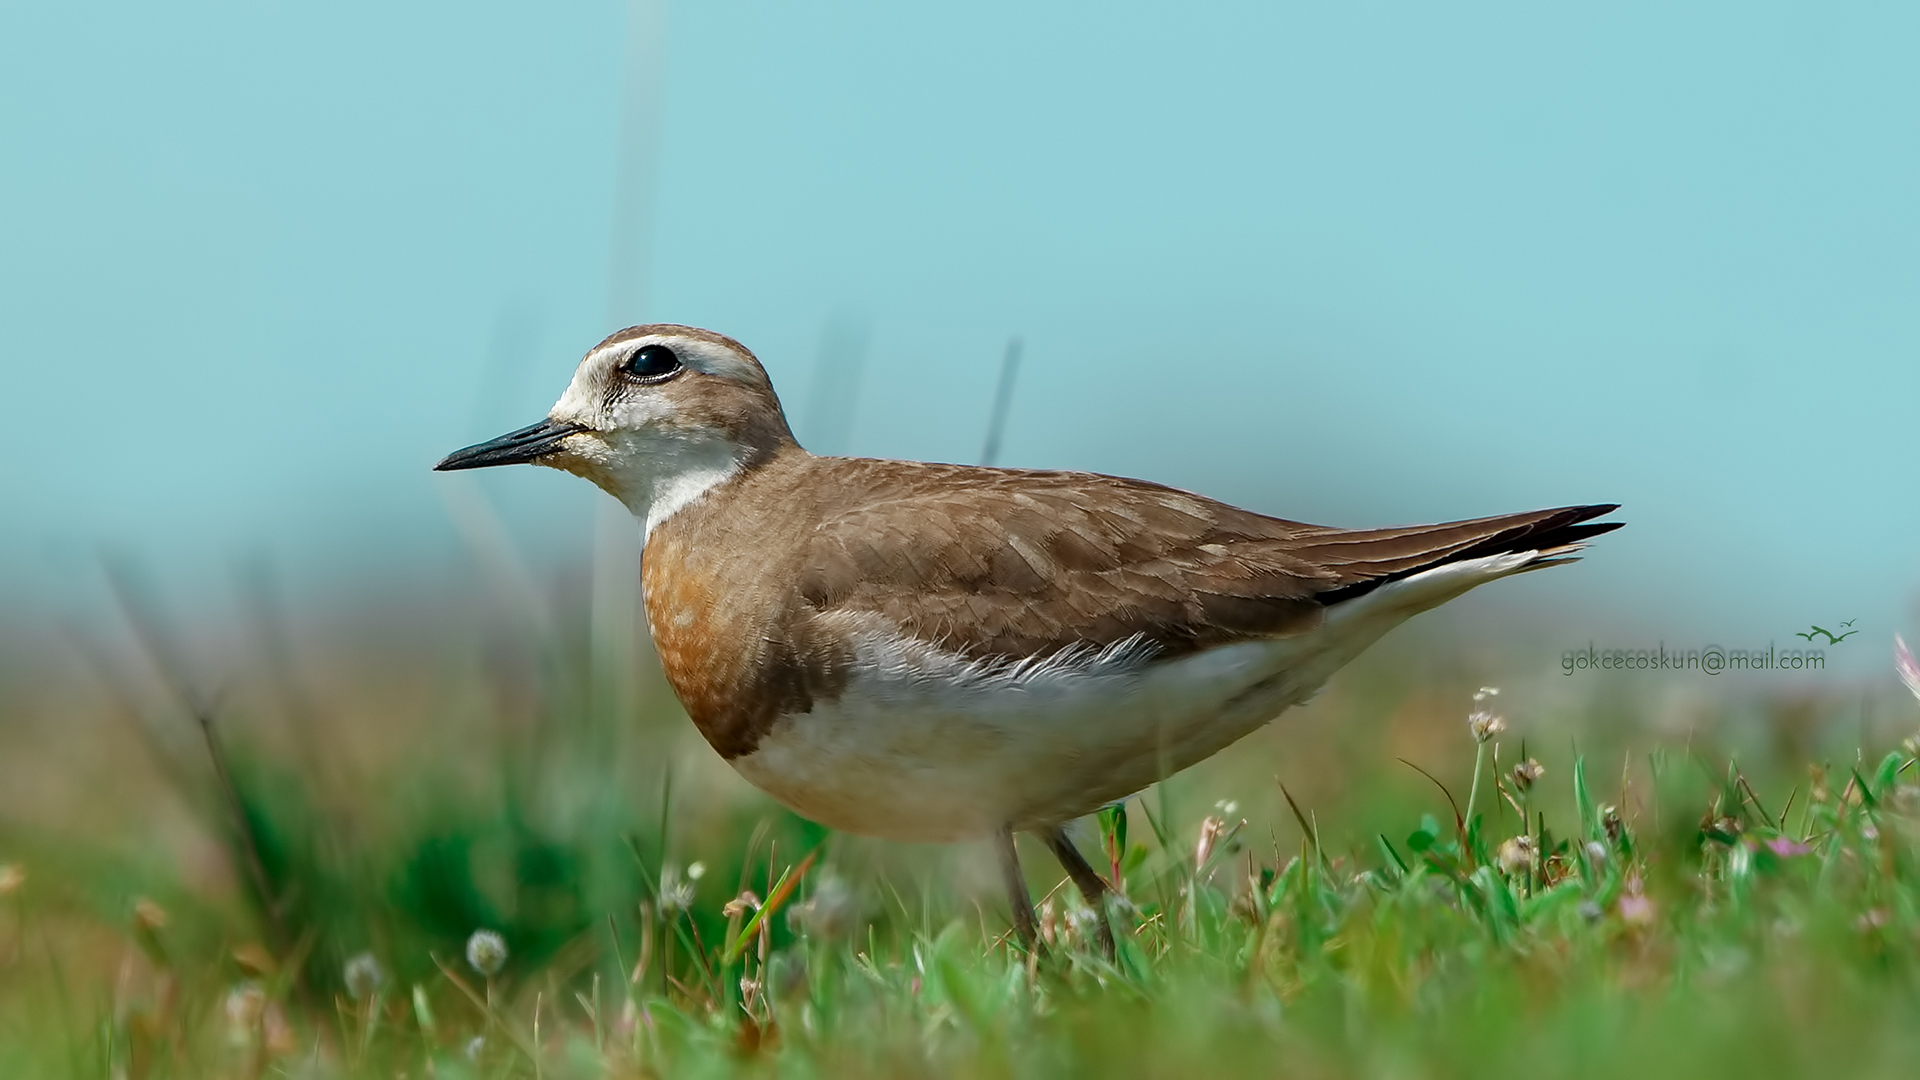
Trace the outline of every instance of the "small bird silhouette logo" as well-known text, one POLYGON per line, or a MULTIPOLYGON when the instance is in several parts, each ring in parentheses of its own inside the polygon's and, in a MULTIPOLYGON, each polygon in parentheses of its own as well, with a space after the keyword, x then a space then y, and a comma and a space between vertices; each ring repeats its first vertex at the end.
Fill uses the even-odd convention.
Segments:
MULTIPOLYGON (((1847 630, 1837 636, 1832 632, 1813 624, 1808 632, 1796 632, 1796 636, 1800 636, 1811 642, 1819 635, 1824 635, 1830 644, 1836 644, 1859 632, 1858 630, 1847 630)), ((1839 624, 1843 629, 1852 626, 1857 619, 1853 619, 1839 624)))

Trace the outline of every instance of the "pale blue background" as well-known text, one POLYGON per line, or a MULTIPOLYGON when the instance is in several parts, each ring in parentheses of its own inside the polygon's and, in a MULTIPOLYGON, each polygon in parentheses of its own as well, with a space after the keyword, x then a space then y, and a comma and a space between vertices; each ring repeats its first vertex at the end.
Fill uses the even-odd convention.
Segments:
POLYGON ((596 496, 579 480, 529 468, 468 481, 426 471, 443 452, 542 416, 584 349, 618 324, 661 317, 737 335, 766 361, 804 438, 840 452, 966 460, 978 454, 1002 346, 1016 332, 1028 345, 1002 460, 1151 476, 1287 516, 1345 524, 1394 524, 1581 501, 1620 500, 1631 524, 1578 569, 1505 585, 1511 600, 1563 608, 1569 638, 1626 629, 1739 644, 1853 616, 1877 639, 1920 624, 1912 599, 1920 579, 1920 8, 1884 5, 742 3, 677 4, 0 4, 0 595, 15 610, 76 607, 97 591, 97 551, 123 551, 187 593, 256 551, 320 596, 463 565, 441 488, 477 484, 536 563, 583 558, 596 496))

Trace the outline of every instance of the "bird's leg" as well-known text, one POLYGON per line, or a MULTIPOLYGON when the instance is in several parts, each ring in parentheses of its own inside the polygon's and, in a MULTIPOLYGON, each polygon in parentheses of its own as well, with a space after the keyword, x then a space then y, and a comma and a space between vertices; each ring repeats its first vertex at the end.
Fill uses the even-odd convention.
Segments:
POLYGON ((1042 833, 1044 841, 1065 869, 1095 914, 1098 941, 1104 955, 1110 960, 1115 957, 1116 947, 1106 908, 1105 897, 1112 889, 1085 860, 1072 842, 1064 826, 1055 826, 1042 833))
POLYGON ((1034 908, 1020 864, 1011 826, 1004 826, 997 832, 995 841, 1005 885, 1008 891, 1011 913, 1015 931, 1025 949, 1031 954, 1042 951, 1034 908))

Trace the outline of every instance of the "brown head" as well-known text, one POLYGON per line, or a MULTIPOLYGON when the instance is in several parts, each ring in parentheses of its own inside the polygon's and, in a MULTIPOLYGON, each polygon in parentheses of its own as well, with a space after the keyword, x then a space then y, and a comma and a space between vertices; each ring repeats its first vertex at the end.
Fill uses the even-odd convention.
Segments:
POLYGON ((584 476, 627 505, 649 530, 661 520, 728 477, 762 463, 784 450, 798 450, 766 372, 751 352, 738 342, 707 330, 671 324, 652 324, 621 329, 587 352, 570 385, 543 422, 452 453, 434 467, 443 471, 522 463, 540 464, 584 476))

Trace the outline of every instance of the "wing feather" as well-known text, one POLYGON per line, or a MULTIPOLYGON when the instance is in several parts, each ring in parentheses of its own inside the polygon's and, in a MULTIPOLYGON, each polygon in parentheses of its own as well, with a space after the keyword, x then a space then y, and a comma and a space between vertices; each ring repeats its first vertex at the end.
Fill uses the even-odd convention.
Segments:
POLYGON ((835 481, 803 560, 801 591, 819 612, 870 613, 911 634, 979 659, 1014 659, 1141 638, 1166 657, 1229 642, 1294 634, 1314 627, 1327 605, 1443 562, 1506 551, 1566 547, 1614 525, 1578 525, 1614 507, 1573 507, 1434 525, 1374 530, 1342 530, 1271 518, 1163 485, 1097 474, 1014 470, 861 459, 832 459, 835 481))

